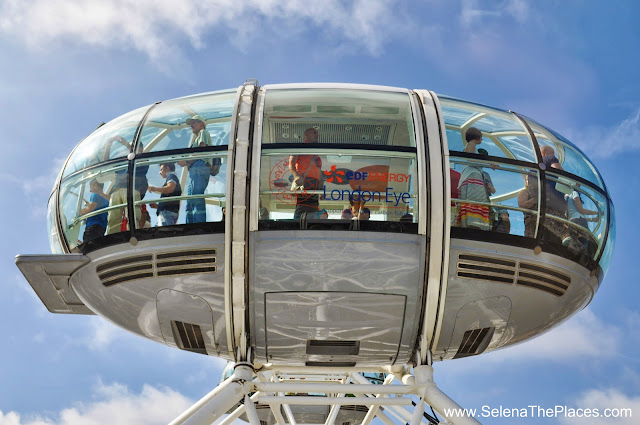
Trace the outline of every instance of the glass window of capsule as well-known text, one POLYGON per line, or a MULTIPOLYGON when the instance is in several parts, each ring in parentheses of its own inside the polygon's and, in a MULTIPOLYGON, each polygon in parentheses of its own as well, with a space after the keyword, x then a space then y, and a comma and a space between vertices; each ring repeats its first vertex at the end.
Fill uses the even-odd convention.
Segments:
POLYGON ((408 93, 356 90, 316 89, 286 89, 282 90, 267 90, 265 97, 262 137, 259 228, 263 230, 284 228, 374 230, 381 231, 417 231, 418 207, 416 145, 410 98, 408 93))
MULTIPOLYGON (((234 102, 236 95, 235 91, 193 96, 174 100, 136 110, 103 125, 78 145, 69 158, 63 172, 59 193, 52 196, 52 203, 59 196, 60 226, 67 246, 70 251, 91 241, 110 235, 128 235, 131 230, 182 225, 222 222, 225 202, 227 148, 234 102)), ((50 232, 52 239, 58 234, 50 201, 50 232)))
POLYGON ((561 136, 533 121, 508 112, 441 96, 440 101, 444 118, 450 155, 451 197, 451 226, 458 229, 457 235, 478 235, 477 231, 534 238, 550 246, 560 247, 574 259, 586 265, 591 264, 602 255, 604 268, 608 266, 611 255, 614 229, 607 227, 612 220, 612 206, 607 198, 603 182, 596 169, 581 151, 561 136), (610 239, 609 248, 604 248, 606 239, 610 239))

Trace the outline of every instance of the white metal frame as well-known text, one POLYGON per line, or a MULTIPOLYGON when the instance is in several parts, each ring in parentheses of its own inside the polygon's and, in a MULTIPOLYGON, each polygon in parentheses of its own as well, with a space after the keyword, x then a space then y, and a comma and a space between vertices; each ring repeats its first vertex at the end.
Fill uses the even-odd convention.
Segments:
POLYGON ((172 422, 169 425, 210 425, 228 413, 217 425, 229 425, 245 413, 250 425, 260 425, 256 404, 269 406, 278 425, 297 425, 291 406, 303 405, 312 406, 331 406, 325 425, 334 425, 341 405, 364 405, 370 407, 361 424, 368 425, 376 416, 387 425, 395 424, 392 417, 399 421, 415 425, 428 424, 424 415, 426 405, 430 406, 449 422, 439 422, 457 425, 476 425, 480 423, 475 418, 450 413, 453 409, 463 413, 462 408, 439 389, 433 379, 433 367, 425 365, 415 367, 412 374, 402 367, 385 367, 374 370, 389 373, 383 384, 372 384, 354 368, 344 368, 340 372, 333 369, 315 373, 310 372, 308 367, 284 367, 289 372, 282 372, 280 367, 265 365, 256 372, 250 363, 240 363, 235 366, 235 373, 172 422), (301 395, 311 393, 322 394, 317 396, 301 395), (242 399, 244 403, 233 409, 242 399))

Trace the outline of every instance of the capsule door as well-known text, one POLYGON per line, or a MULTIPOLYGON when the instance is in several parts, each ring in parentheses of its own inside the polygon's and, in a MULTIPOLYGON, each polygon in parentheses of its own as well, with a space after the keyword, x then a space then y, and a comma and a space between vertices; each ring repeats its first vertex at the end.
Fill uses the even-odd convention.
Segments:
POLYGON ((258 115, 253 143, 250 231, 250 316, 251 338, 257 361, 322 366, 385 364, 408 361, 414 346, 422 310, 426 248, 423 187, 420 132, 421 122, 413 112, 413 99, 407 90, 322 85, 304 86, 263 86, 258 97, 258 115))

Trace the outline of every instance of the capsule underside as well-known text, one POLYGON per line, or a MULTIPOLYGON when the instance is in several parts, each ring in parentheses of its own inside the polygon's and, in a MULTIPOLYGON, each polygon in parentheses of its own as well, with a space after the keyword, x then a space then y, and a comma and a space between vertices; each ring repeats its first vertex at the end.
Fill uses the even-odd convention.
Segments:
POLYGON ((615 232, 613 206, 598 171, 579 149, 549 129, 521 115, 418 90, 340 84, 256 85, 252 82, 234 91, 215 92, 167 101, 134 111, 102 126, 76 146, 60 174, 49 203, 49 233, 54 256, 18 256, 18 265, 51 312, 86 313, 90 310, 135 333, 178 348, 239 361, 251 355, 256 362, 316 366, 353 366, 404 364, 431 351, 436 361, 471 356, 523 341, 549 329, 591 302, 610 263, 615 232), (465 136, 479 129, 483 141, 471 152, 465 136), (547 165, 549 146, 561 167, 547 165))

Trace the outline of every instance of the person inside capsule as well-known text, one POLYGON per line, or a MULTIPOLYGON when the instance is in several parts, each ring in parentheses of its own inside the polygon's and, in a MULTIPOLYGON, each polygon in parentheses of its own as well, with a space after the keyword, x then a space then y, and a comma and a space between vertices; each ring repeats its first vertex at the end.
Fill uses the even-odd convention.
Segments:
MULTIPOLYGON (((187 195, 203 195, 209 182, 209 178, 211 171, 211 163, 202 159, 178 161, 178 165, 188 168, 188 172, 187 195)), ((186 119, 186 124, 190 126, 193 134, 188 148, 212 146, 212 141, 210 133, 206 129, 205 119, 198 114, 186 119)), ((186 204, 186 223, 199 223, 206 222, 206 203, 204 197, 200 197, 193 199, 187 199, 186 204)))
POLYGON ((369 220, 371 212, 370 212, 369 208, 365 207, 365 201, 362 196, 354 195, 350 195, 349 198, 350 208, 344 209, 341 215, 341 219, 352 220, 369 220))
MULTIPOLYGON (((174 197, 182 196, 182 189, 179 180, 175 173, 175 163, 169 162, 160 164, 160 174, 165 180, 163 187, 148 186, 148 190, 152 193, 159 193, 161 198, 174 197)), ((168 226, 177 224, 180 206, 180 200, 175 201, 161 201, 157 203, 151 203, 149 207, 157 209, 157 220, 158 226, 168 226)))
MULTIPOLYGON (((575 225, 569 226, 569 234, 567 238, 563 240, 563 245, 568 246, 572 249, 584 252, 591 256, 595 253, 596 244, 591 241, 591 236, 588 225, 588 221, 599 222, 599 217, 586 218, 589 215, 599 216, 598 211, 591 210, 584 207, 583 201, 581 195, 577 190, 573 190, 570 195, 566 195, 568 208, 568 218, 575 225)), ((575 184, 579 187, 581 185, 575 184)))
MULTIPOLYGON (((319 202, 319 195, 314 192, 321 189, 322 159, 317 155, 291 155, 289 158, 289 168, 293 176, 293 180, 291 190, 295 191, 296 205, 293 218, 298 220, 305 213, 309 218, 311 214, 320 213, 319 202)), ((318 143, 318 129, 311 127, 304 130, 303 143, 318 143)), ((322 219, 324 214, 319 214, 322 219)))
MULTIPOLYGON (((135 170, 134 183, 135 188, 139 193, 142 200, 146 194, 148 185, 147 174, 149 166, 137 166, 135 170)), ((116 141, 126 148, 130 152, 132 151, 131 146, 122 136, 118 135, 108 139, 104 147, 103 161, 106 161, 110 159, 112 145, 114 141, 116 141)), ((140 154, 144 152, 144 144, 138 143, 137 153, 140 154)), ((119 172, 120 173, 127 174, 127 169, 119 172)), ((110 188, 110 192, 115 189, 115 184, 110 188)), ((118 180, 118 176, 116 176, 116 181, 118 180)))
MULTIPOLYGON (((567 219, 567 203, 562 192, 558 190, 559 184, 550 179, 547 179, 545 188, 546 196, 546 214, 563 219, 567 219)), ((561 221, 549 217, 545 222, 545 239, 559 244, 568 239, 569 235, 568 226, 561 221)), ((544 165, 546 170, 556 169, 565 171, 556 156, 554 148, 548 145, 542 145, 540 148, 544 165)))
MULTIPOLYGON (((80 215, 84 215, 105 208, 109 205, 109 196, 103 192, 103 183, 98 182, 96 179, 91 180, 89 185, 91 194, 89 201, 84 208, 80 210, 80 215)), ((87 242, 94 239, 104 236, 107 226, 107 220, 108 212, 104 213, 92 216, 86 219, 86 225, 83 237, 83 242, 87 242)))
MULTIPOLYGON (((489 198, 487 194, 487 189, 483 174, 482 167, 472 165, 468 165, 463 170, 460 177, 459 188, 459 198, 464 200, 481 202, 485 204, 489 202, 489 198)), ((486 205, 467 202, 461 202, 457 212, 457 226, 465 228, 473 228, 481 230, 491 230, 489 214, 489 207, 486 205)), ((471 153, 476 153, 476 146, 482 143, 482 135, 481 131, 474 127, 470 127, 466 132, 465 137, 467 144, 464 149, 464 152, 471 153)))
MULTIPOLYGON (((122 205, 122 207, 109 210, 108 215, 107 235, 129 230, 129 218, 126 206, 127 202, 127 197, 128 175, 125 173, 117 173, 115 182, 113 186, 113 191, 110 196, 110 200, 109 207, 122 205)), ((145 227, 147 221, 141 222, 142 215, 140 205, 135 205, 135 217, 139 220, 138 225, 139 229, 145 227)), ((134 189, 133 194, 134 202, 141 200, 139 191, 134 189)))

